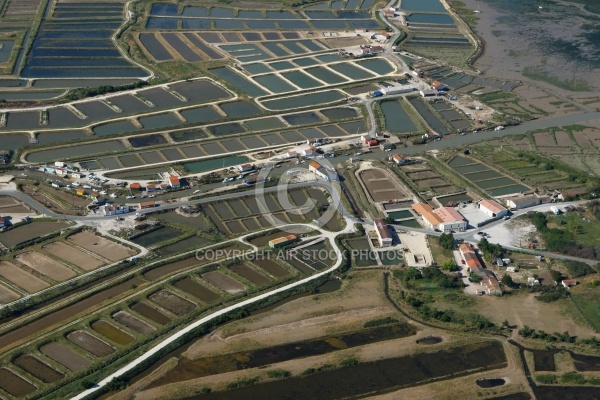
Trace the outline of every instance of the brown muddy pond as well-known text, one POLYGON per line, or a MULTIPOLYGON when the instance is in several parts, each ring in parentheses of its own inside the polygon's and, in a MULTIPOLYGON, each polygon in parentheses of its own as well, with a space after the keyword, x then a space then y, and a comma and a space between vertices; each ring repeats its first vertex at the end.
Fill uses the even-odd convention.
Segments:
POLYGON ((365 329, 349 333, 299 342, 295 342, 246 352, 233 353, 193 360, 181 357, 177 366, 151 385, 154 387, 169 383, 238 370, 257 367, 299 358, 325 354, 335 351, 377 342, 412 336, 417 332, 410 326, 406 324, 396 324, 392 325, 365 329))
POLYGON ((229 293, 234 294, 242 291, 247 288, 241 283, 227 275, 219 271, 210 271, 202 274, 202 278, 219 288, 229 293))
POLYGON ((33 385, 19 376, 13 373, 9 370, 5 368, 0 368, 0 389, 1 389, 16 397, 22 397, 38 389, 33 385))
POLYGON ((476 380, 476 383, 479 387, 484 388, 490 388, 504 385, 506 382, 504 379, 500 378, 494 378, 492 379, 480 379, 476 380))
POLYGON ((66 336, 69 341, 87 351, 95 356, 99 357, 103 357, 112 354, 115 350, 115 349, 96 337, 87 332, 82 330, 78 330, 70 333, 66 336))
POLYGON ((538 386, 533 388, 536 398, 542 400, 599 400, 599 391, 598 387, 580 386, 566 386, 562 387, 553 385, 547 386, 538 386))
POLYGON ((121 330, 117 328, 111 324, 103 320, 99 320, 92 324, 92 329, 101 335, 118 344, 122 345, 126 345, 132 342, 134 339, 132 336, 121 330))
POLYGON ((573 353, 571 351, 570 355, 574 361, 574 365, 577 371, 585 372, 586 371, 600 371, 600 357, 590 356, 573 353))
POLYGON ((192 311, 196 306, 195 304, 171 292, 164 290, 154 293, 148 298, 153 302, 176 315, 181 316, 186 314, 192 311))
POLYGON ((174 287, 175 286, 180 289, 206 303, 212 302, 222 297, 190 277, 187 277, 174 283, 174 287))
POLYGON ((488 341, 471 344, 442 351, 385 359, 318 373, 311 375, 275 381, 223 392, 216 392, 188 398, 218 400, 271 398, 280 400, 305 399, 318 399, 323 400, 370 396, 393 391, 405 387, 413 386, 432 379, 467 374, 476 370, 488 370, 506 367, 506 357, 501 343, 494 341, 488 341))
POLYGON ((143 302, 134 304, 130 307, 132 310, 149 319, 159 324, 163 325, 167 324, 172 321, 169 317, 155 308, 143 302))
POLYGON ((433 336, 429 336, 417 340, 416 342, 417 344, 430 345, 436 344, 442 342, 443 340, 442 338, 433 336))
POLYGON ((149 334, 155 331, 156 329, 155 327, 127 312, 123 311, 120 311, 112 315, 114 320, 136 332, 143 334, 149 334))
POLYGON ((554 356, 556 354, 560 351, 558 350, 539 350, 527 349, 533 353, 535 371, 556 371, 554 356))
POLYGON ((79 371, 91 366, 91 361, 62 344, 58 343, 51 343, 39 349, 40 351, 60 364, 72 371, 79 371))
POLYGON ((144 276, 150 280, 156 280, 174 272, 200 264, 201 262, 193 256, 188 258, 175 262, 164 265, 150 270, 144 273, 144 276))
POLYGON ((51 383, 61 379, 65 376, 33 356, 28 354, 17 357, 13 362, 13 363, 29 373, 33 376, 39 379, 43 382, 47 383, 51 383))
POLYGON ((244 264, 236 264, 238 265, 233 265, 228 268, 238 275, 242 277, 255 284, 260 285, 270 282, 270 279, 256 271, 256 270, 249 266, 244 264))
POLYGON ((290 275, 290 271, 274 261, 266 259, 257 259, 253 262, 276 278, 284 277, 290 275))

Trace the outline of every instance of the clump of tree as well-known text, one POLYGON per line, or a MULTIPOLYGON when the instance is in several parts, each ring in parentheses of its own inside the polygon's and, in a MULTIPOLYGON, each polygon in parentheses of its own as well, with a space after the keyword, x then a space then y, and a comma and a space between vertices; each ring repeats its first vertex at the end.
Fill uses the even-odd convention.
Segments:
POLYGON ((536 330, 525 325, 524 327, 518 330, 518 334, 523 337, 527 338, 536 339, 540 339, 545 340, 549 342, 554 342, 575 343, 576 339, 576 336, 571 336, 568 331, 561 333, 555 332, 551 334, 547 333, 542 330, 536 330))
POLYGON ((600 200, 593 200, 586 205, 587 210, 593 215, 596 220, 600 220, 600 200))
POLYGON ((478 244, 480 251, 483 252, 484 256, 488 258, 488 260, 494 260, 498 257, 500 257, 504 254, 504 250, 502 246, 498 244, 491 243, 484 237, 482 237, 478 244))
POLYGON ((409 267, 404 271, 397 274, 406 286, 412 288, 416 288, 419 286, 414 284, 417 280, 427 279, 435 283, 439 288, 462 288, 463 284, 457 276, 445 274, 438 268, 434 267, 425 267, 420 270, 413 267, 409 267))
POLYGON ((600 255, 594 246, 584 246, 577 244, 575 236, 574 229, 566 229, 550 228, 547 226, 548 222, 548 218, 545 214, 538 212, 530 212, 525 215, 532 223, 542 236, 548 250, 579 257, 593 259, 598 258, 600 255))
POLYGON ((452 261, 447 261, 442 264, 442 269, 446 271, 459 271, 461 268, 452 261))
POLYGON ((70 92, 67 96, 68 100, 75 100, 83 98, 122 91, 136 89, 149 84, 145 81, 139 81, 134 83, 123 85, 118 86, 106 85, 102 85, 97 87, 83 88, 76 89, 70 92))
POLYGON ((566 261, 565 264, 567 270, 569 274, 572 278, 582 277, 587 275, 594 274, 596 271, 587 264, 582 262, 576 261, 566 261))
POLYGON ((501 283, 506 287, 511 288, 518 288, 519 286, 520 285, 516 283, 508 273, 505 273, 501 279, 501 283))
POLYGON ((454 237, 452 233, 443 233, 439 236, 438 241, 439 239, 439 244, 443 249, 448 250, 452 250, 454 246, 454 237))
POLYGON ((398 322, 399 321, 395 318, 391 317, 385 317, 383 318, 375 319, 367 321, 363 325, 364 328, 368 328, 381 326, 386 325, 394 324, 398 322))
POLYGON ((533 286, 529 288, 529 291, 533 293, 542 293, 536 297, 536 299, 547 303, 553 302, 564 298, 568 298, 570 294, 568 290, 561 285, 555 285, 557 286, 549 285, 542 285, 538 286, 533 286))

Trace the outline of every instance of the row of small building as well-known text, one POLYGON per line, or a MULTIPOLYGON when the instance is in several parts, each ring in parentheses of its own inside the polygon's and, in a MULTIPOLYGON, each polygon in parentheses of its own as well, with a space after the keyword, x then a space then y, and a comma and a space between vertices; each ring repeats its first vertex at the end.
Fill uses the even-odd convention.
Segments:
POLYGON ((467 243, 462 243, 458 246, 460 255, 465 262, 465 264, 468 268, 469 272, 481 277, 481 284, 486 287, 486 292, 489 294, 503 294, 497 279, 491 271, 483 267, 473 246, 467 243))

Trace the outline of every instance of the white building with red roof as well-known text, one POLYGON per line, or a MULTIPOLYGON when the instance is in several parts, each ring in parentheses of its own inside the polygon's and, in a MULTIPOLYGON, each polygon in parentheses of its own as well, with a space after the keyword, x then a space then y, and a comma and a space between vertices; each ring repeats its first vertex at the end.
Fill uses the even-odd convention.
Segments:
POLYGON ((492 200, 485 199, 479 202, 479 207, 480 211, 484 212, 484 213, 492 218, 501 217, 507 215, 508 211, 507 209, 496 202, 492 200))

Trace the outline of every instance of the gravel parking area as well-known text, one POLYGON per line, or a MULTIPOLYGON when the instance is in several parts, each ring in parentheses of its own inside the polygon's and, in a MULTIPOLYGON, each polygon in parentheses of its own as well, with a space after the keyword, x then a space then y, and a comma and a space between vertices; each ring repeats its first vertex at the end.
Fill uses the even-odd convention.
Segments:
POLYGON ((402 247, 409 250, 404 252, 407 265, 411 267, 424 267, 432 262, 432 255, 428 245, 427 239, 425 234, 415 232, 401 233, 401 227, 396 228, 402 247))

